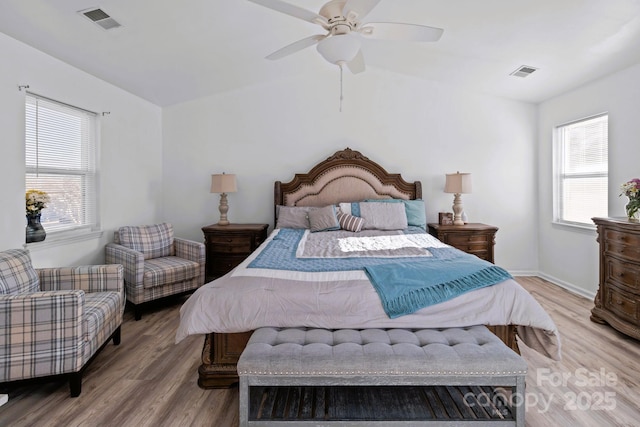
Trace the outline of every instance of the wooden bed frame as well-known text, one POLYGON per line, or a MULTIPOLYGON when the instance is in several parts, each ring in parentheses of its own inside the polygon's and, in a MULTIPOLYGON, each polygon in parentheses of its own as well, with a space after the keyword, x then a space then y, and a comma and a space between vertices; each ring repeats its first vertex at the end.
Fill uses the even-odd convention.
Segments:
MULTIPOLYGON (((386 170, 357 151, 348 148, 337 152, 311 169, 308 173, 295 175, 291 181, 284 183, 276 181, 274 187, 274 215, 277 215, 277 206, 320 206, 358 200, 382 198, 422 199, 421 181, 407 182, 398 174, 389 174, 386 170)), ((206 334, 202 357, 202 364, 199 368, 198 385, 203 388, 217 388, 228 387, 238 382, 236 364, 252 332, 227 334, 213 333, 206 334)), ((487 327, 511 348, 519 353, 514 325, 487 327)))

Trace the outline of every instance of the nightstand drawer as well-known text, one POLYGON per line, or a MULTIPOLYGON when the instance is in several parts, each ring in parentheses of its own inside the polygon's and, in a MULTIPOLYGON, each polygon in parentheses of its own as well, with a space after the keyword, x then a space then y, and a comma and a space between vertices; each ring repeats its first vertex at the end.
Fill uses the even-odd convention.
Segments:
POLYGON ((435 224, 437 223, 428 223, 428 232, 443 242, 455 248, 476 256, 492 263, 494 262, 494 250, 495 236, 498 229, 497 227, 479 223, 469 223, 462 226, 435 224))
POLYGON ((212 273, 216 276, 221 276, 225 274, 234 268, 247 258, 246 254, 236 256, 226 255, 222 257, 217 257, 211 260, 211 265, 212 273))
POLYGON ((629 321, 636 322, 639 320, 638 311, 638 302, 634 296, 618 289, 612 286, 608 286, 606 289, 606 294, 604 300, 604 306, 629 321))
POLYGON ((207 237, 207 243, 210 249, 216 252, 237 253, 250 253, 252 249, 252 241, 251 236, 227 235, 212 235, 207 237))
POLYGON ((449 244, 453 246, 482 246, 486 247, 486 246, 489 241, 489 236, 485 234, 472 234, 450 233, 447 239, 449 244))
POLYGON ((460 249, 467 253, 474 255, 481 259, 492 262, 489 256, 489 252, 486 248, 476 249, 471 248, 468 248, 464 249, 460 249))

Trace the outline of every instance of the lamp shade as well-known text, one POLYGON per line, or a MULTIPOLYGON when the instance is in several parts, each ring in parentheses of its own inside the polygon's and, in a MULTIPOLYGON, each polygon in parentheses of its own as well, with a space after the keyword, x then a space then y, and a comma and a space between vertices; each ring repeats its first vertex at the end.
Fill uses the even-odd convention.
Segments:
POLYGON ((317 44, 317 51, 329 62, 334 64, 347 63, 352 61, 359 52, 361 45, 360 40, 355 35, 349 34, 342 35, 336 35, 325 38, 317 44))
POLYGON ((213 174, 211 177, 211 193, 231 193, 237 191, 236 176, 235 174, 226 174, 213 174))
POLYGON ((458 172, 454 174, 446 174, 446 180, 444 192, 457 194, 470 193, 472 192, 471 175, 470 173, 462 173, 458 172))

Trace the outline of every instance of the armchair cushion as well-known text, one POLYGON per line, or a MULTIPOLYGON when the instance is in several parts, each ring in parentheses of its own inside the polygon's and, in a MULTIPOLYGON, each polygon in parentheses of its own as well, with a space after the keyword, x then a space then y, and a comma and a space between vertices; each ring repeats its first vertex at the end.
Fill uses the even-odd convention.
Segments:
POLYGON ((174 244, 173 226, 168 223, 162 223, 153 225, 141 226, 128 226, 120 227, 118 233, 119 243, 124 246, 142 253, 145 260, 175 255, 174 244))
POLYGON ((192 279, 196 277, 200 274, 200 263, 173 256, 155 259, 146 260, 144 266, 143 287, 147 289, 168 284, 177 283, 192 279))
POLYGON ((0 252, 0 294, 19 294, 40 291, 38 275, 32 265, 28 251, 23 249, 12 249, 0 252))
POLYGON ((89 359, 109 337, 110 334, 121 324, 122 318, 122 305, 123 298, 121 293, 112 291, 106 292, 86 293, 85 298, 83 322, 83 338, 86 344, 84 350, 85 361, 89 359))

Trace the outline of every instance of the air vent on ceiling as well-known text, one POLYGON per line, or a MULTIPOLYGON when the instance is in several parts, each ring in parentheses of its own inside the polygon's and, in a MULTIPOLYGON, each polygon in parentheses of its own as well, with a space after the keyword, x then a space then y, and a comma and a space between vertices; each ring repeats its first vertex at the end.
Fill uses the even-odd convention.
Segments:
POLYGON ((121 27, 121 24, 114 19, 100 8, 92 8, 90 9, 82 10, 78 12, 102 28, 108 30, 116 28, 121 27))
POLYGON ((511 73, 509 74, 511 75, 519 77, 526 77, 530 75, 537 70, 537 68, 523 65, 511 73))

